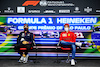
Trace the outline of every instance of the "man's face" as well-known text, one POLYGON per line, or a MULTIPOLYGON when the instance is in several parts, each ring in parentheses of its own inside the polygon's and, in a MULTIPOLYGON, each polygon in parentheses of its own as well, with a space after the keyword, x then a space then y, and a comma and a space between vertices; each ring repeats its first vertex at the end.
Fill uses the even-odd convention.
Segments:
POLYGON ((65 25, 65 28, 69 28, 68 25, 65 25))
POLYGON ((67 25, 65 25, 64 28, 65 31, 69 31, 69 26, 67 25))
POLYGON ((24 29, 27 28, 28 30, 28 26, 26 25, 24 25, 24 29))

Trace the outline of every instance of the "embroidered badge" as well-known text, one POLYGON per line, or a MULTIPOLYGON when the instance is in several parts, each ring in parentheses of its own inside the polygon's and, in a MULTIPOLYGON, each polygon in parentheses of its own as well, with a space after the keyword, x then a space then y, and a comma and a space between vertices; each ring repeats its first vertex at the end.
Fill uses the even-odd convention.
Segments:
POLYGON ((30 36, 30 33, 28 33, 27 36, 30 36))
POLYGON ((67 34, 62 34, 63 37, 67 36, 67 34))
POLYGON ((70 34, 67 35, 70 36, 70 34))
POLYGON ((22 33, 22 37, 26 36, 24 35, 26 34, 22 33))

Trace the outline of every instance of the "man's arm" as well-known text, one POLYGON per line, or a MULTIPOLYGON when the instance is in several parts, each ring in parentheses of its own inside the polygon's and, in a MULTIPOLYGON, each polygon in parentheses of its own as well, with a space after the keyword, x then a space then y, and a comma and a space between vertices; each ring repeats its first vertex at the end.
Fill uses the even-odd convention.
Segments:
POLYGON ((61 32, 59 39, 61 42, 62 38, 62 34, 61 32))
POLYGON ((22 44, 23 41, 21 41, 21 32, 18 36, 17 40, 17 44, 22 44))
POLYGON ((25 39, 21 37, 22 33, 21 32, 18 36, 17 43, 20 44, 28 44, 27 40, 26 42, 25 39))
POLYGON ((29 44, 32 44, 33 42, 33 33, 31 33, 30 35, 31 37, 31 41, 30 39, 29 44))
POLYGON ((73 33, 72 40, 72 42, 76 42, 76 38, 77 38, 76 34, 73 33))

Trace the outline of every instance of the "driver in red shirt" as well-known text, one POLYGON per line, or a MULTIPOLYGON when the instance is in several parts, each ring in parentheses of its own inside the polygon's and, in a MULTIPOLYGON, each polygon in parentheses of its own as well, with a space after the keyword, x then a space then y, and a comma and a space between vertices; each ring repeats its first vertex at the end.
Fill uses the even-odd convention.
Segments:
POLYGON ((69 24, 66 23, 64 26, 64 30, 66 31, 62 32, 61 32, 60 36, 59 40, 60 38, 60 44, 64 46, 69 45, 73 46, 72 47, 72 56, 71 65, 75 65, 75 61, 74 61, 76 49, 76 45, 75 44, 76 40, 76 36, 73 32, 69 31, 69 24))

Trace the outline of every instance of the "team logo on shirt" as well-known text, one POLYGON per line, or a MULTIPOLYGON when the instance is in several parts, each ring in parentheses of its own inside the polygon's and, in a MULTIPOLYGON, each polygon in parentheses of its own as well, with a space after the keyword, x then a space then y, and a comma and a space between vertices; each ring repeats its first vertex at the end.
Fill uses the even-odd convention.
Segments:
POLYGON ((22 33, 22 37, 26 36, 24 35, 26 34, 22 33))
POLYGON ((70 34, 67 35, 70 36, 70 34))
POLYGON ((67 36, 67 34, 62 34, 63 37, 67 36))
POLYGON ((19 38, 19 35, 18 36, 19 38))
POLYGON ((28 33, 27 36, 30 36, 30 33, 28 33))

